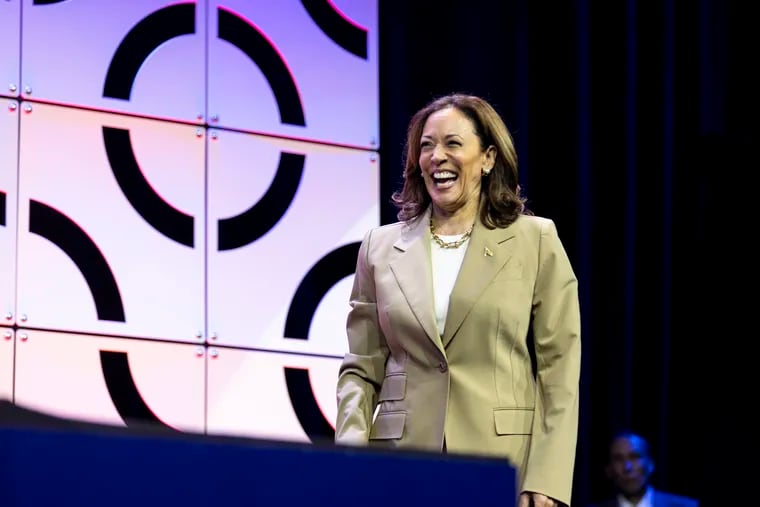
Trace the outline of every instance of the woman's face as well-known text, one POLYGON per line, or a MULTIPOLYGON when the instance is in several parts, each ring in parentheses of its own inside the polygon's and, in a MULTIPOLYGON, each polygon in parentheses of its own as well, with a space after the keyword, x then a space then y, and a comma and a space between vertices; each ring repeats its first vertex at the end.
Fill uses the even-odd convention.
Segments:
POLYGON ((477 208, 480 194, 482 173, 483 169, 490 171, 494 163, 496 149, 492 146, 484 151, 481 147, 480 140, 476 134, 474 124, 460 111, 452 106, 431 114, 425 122, 420 141, 420 152, 419 163, 427 190, 434 205, 443 210, 452 213, 466 206, 477 208))

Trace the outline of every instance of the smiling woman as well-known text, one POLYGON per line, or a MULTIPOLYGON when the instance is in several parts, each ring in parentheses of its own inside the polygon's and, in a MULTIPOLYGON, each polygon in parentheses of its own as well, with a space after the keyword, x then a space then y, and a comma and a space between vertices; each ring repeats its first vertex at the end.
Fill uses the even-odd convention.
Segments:
POLYGON ((475 131, 472 121, 459 110, 453 107, 446 107, 431 114, 426 121, 420 143, 419 163, 427 191, 434 204, 430 223, 437 222, 439 231, 443 234, 461 234, 465 230, 471 230, 478 208, 482 178, 490 173, 494 163, 496 150, 493 145, 483 146, 475 131))
POLYGON ((337 388, 336 443, 351 445, 365 445, 502 456, 518 471, 519 507, 551 507, 570 503, 578 418, 578 385, 580 374, 580 323, 577 280, 552 220, 533 216, 527 209, 518 182, 517 159, 510 132, 492 106, 479 97, 455 94, 432 101, 411 118, 407 137, 403 188, 392 196, 398 210, 398 222, 369 230, 363 239, 358 256, 347 325, 349 349, 342 363, 337 388), (531 348, 536 352, 536 371, 531 364, 531 348))

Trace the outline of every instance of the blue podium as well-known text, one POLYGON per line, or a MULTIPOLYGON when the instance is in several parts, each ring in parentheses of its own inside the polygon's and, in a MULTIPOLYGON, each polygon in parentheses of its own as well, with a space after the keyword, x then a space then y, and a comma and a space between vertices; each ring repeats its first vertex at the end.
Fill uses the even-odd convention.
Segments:
POLYGON ((123 507, 182 506, 264 506, 303 507, 356 505, 362 507, 497 505, 501 507, 514 507, 515 495, 515 471, 505 460, 429 453, 386 451, 370 448, 350 448, 328 444, 299 444, 259 440, 124 428, 81 423, 42 416, 11 419, 0 410, 0 507, 96 506, 123 507))

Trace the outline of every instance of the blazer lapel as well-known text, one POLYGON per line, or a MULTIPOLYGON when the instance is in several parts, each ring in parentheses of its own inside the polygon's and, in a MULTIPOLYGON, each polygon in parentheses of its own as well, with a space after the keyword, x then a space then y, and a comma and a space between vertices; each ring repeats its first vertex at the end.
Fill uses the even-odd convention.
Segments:
POLYGON ((428 234, 429 210, 403 230, 401 236, 394 245, 398 253, 397 258, 389 263, 390 267, 403 294, 422 328, 439 350, 444 351, 435 320, 433 300, 432 277, 430 265, 430 242, 428 234))
POLYGON ((488 229, 478 220, 475 224, 465 256, 450 297, 450 301, 442 341, 445 349, 457 332, 476 301, 482 292, 512 256, 514 249, 514 242, 510 240, 515 236, 510 227, 503 229, 488 229))

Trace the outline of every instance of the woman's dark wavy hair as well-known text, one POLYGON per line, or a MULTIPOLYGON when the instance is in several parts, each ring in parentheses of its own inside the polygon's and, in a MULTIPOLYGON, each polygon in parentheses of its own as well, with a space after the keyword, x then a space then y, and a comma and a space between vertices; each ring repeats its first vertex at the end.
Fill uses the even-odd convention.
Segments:
POLYGON ((511 224, 522 214, 531 214, 527 207, 518 182, 517 157, 512 137, 503 120, 490 104, 483 99, 475 96, 455 93, 439 97, 428 104, 412 116, 408 128, 404 159, 404 183, 402 189, 393 193, 391 200, 398 209, 397 218, 402 221, 411 221, 423 214, 432 201, 426 189, 419 164, 421 136, 425 123, 430 115, 437 111, 450 107, 456 108, 472 121, 482 149, 492 146, 496 149, 495 165, 488 175, 483 177, 481 188, 480 220, 487 228, 505 227, 511 224))

